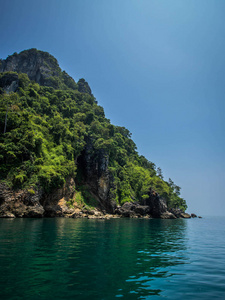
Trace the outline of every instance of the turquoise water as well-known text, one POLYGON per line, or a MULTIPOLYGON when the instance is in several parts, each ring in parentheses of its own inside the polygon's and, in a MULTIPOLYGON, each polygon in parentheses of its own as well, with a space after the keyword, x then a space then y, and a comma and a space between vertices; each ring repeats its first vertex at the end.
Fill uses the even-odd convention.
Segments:
POLYGON ((210 218, 183 220, 148 220, 124 219, 102 220, 70 219, 59 218, 55 219, 0 219, 0 299, 118 299, 157 299, 161 298, 174 299, 225 299, 225 218, 210 218))

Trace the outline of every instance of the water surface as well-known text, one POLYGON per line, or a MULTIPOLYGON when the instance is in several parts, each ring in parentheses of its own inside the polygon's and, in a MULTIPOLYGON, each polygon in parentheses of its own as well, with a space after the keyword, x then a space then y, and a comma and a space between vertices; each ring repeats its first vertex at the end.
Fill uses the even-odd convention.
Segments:
POLYGON ((161 220, 115 219, 111 220, 94 220, 58 218, 54 219, 0 219, 0 299, 118 299, 157 299, 161 298, 174 299, 225 299, 225 218, 219 218, 161 220))

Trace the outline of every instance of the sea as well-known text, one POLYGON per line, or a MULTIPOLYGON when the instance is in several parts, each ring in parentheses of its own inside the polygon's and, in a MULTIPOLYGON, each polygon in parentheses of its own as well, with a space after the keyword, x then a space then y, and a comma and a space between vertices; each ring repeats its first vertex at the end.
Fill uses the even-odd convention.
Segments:
POLYGON ((183 299, 225 299, 225 217, 204 217, 203 218, 166 220, 156 219, 112 219, 108 220, 88 219, 49 218, 37 219, 0 219, 0 299, 14 300, 23 299, 92 299, 183 299))

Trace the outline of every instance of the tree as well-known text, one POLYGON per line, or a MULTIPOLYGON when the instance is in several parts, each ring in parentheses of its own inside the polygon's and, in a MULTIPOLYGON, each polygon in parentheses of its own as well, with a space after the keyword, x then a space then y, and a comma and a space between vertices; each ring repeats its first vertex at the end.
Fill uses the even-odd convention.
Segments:
POLYGON ((174 190, 175 185, 171 178, 169 178, 168 183, 169 186, 174 190))
POLYGON ((180 194, 181 187, 180 187, 176 185, 174 187, 176 195, 179 196, 180 194))
POLYGON ((157 169, 157 176, 162 179, 163 179, 162 169, 159 167, 157 169))

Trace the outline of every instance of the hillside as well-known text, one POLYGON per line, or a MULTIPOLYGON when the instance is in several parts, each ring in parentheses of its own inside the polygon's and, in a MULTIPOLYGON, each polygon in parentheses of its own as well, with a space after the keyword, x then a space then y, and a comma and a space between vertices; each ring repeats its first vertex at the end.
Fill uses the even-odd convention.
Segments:
POLYGON ((102 212, 122 214, 126 211, 136 211, 136 215, 142 215, 146 213, 137 213, 139 207, 145 208, 148 215, 154 217, 160 217, 164 213, 169 211, 168 216, 173 217, 178 208, 183 212, 187 208, 186 201, 180 197, 180 187, 176 186, 171 179, 167 182, 163 180, 160 167, 156 172, 156 165, 137 153, 136 145, 131 138, 131 134, 127 128, 112 125, 109 119, 105 117, 104 110, 96 101, 87 82, 82 78, 76 83, 66 72, 61 70, 56 59, 48 53, 34 49, 30 49, 11 55, 5 60, 0 60, 0 177, 0 215, 31 216, 44 216, 73 215, 76 209, 90 210, 97 209, 102 212))

